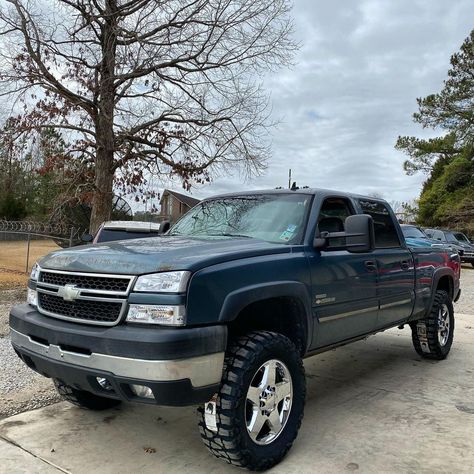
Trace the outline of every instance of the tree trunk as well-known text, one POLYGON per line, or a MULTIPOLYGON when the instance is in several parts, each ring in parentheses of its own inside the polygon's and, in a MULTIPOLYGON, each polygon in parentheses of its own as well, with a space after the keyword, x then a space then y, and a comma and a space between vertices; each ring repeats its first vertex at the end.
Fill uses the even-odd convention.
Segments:
POLYGON ((90 232, 94 234, 103 222, 110 219, 112 210, 113 190, 113 184, 115 172, 114 163, 115 142, 114 125, 115 92, 114 81, 116 58, 117 5, 117 0, 106 0, 105 12, 101 38, 102 50, 102 61, 100 69, 99 87, 98 115, 95 121, 96 135, 95 184, 90 225, 90 232))
POLYGON ((103 150, 98 149, 95 164, 95 189, 92 204, 92 210, 90 224, 90 232, 94 234, 103 222, 110 219, 112 210, 113 190, 114 171, 112 166, 113 162, 113 151, 103 150))

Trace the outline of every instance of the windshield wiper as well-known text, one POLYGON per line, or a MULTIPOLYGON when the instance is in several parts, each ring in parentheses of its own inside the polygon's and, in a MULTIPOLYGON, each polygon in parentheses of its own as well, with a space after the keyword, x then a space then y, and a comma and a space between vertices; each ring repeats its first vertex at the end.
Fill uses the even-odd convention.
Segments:
POLYGON ((206 234, 209 236, 215 236, 219 237, 221 236, 228 237, 247 238, 252 238, 251 236, 240 234, 225 233, 222 233, 218 234, 206 234))

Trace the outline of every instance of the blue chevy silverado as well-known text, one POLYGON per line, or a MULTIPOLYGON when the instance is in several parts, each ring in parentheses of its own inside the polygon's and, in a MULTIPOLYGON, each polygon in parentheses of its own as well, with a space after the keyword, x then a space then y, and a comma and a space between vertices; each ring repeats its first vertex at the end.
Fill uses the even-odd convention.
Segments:
POLYGON ((290 449, 300 427, 305 399, 305 378, 302 359, 390 328, 408 324, 412 331, 414 348, 423 358, 444 359, 452 348, 454 325, 453 303, 460 295, 460 264, 458 254, 428 245, 408 248, 392 210, 384 200, 318 189, 263 191, 224 195, 202 201, 171 228, 167 234, 159 237, 97 244, 52 252, 34 266, 28 286, 28 303, 12 308, 10 318, 12 344, 19 357, 32 369, 53 380, 60 394, 71 403, 94 410, 109 408, 125 400, 164 405, 199 405, 201 436, 212 454, 230 463, 253 470, 267 469, 280 461, 290 449))

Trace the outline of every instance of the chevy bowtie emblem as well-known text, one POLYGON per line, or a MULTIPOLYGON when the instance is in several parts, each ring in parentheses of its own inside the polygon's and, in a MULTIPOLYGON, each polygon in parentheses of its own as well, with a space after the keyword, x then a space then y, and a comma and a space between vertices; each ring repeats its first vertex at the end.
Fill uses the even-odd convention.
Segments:
POLYGON ((81 290, 74 285, 72 284, 68 284, 63 287, 58 288, 58 296, 62 297, 65 301, 73 301, 77 299, 80 295, 81 290))

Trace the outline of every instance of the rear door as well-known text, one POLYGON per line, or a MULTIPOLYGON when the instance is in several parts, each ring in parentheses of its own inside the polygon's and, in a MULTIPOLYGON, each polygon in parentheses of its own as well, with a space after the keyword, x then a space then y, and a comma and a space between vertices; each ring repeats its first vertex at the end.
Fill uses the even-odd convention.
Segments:
POLYGON ((414 289, 415 273, 413 257, 410 251, 406 248, 393 213, 384 202, 367 199, 359 199, 362 212, 371 215, 374 221, 375 237, 375 250, 373 254, 378 270, 378 277, 377 294, 380 306, 377 323, 378 329, 390 326, 409 317, 412 313, 414 302, 414 289))
MULTIPOLYGON (((312 290, 312 304, 314 320, 313 349, 329 345, 373 331, 376 325, 378 308, 377 291, 377 271, 373 254, 349 253, 344 247, 344 239, 331 240, 331 246, 323 251, 312 248, 308 255, 311 270, 312 290)), ((319 212, 317 233, 324 231, 333 232, 344 231, 344 220, 350 215, 355 214, 353 203, 345 197, 334 196, 324 199, 319 212)))

